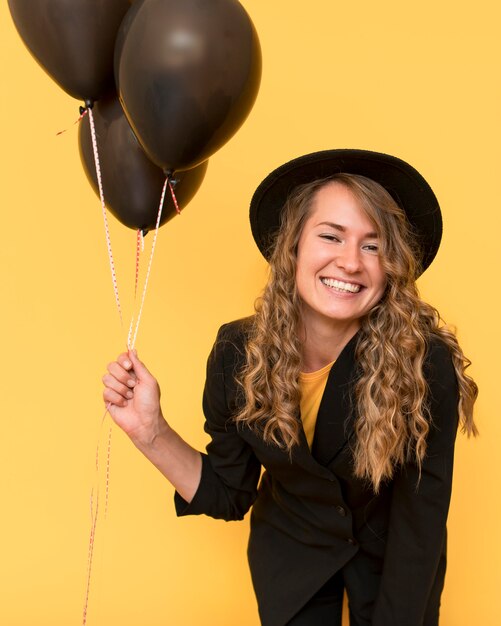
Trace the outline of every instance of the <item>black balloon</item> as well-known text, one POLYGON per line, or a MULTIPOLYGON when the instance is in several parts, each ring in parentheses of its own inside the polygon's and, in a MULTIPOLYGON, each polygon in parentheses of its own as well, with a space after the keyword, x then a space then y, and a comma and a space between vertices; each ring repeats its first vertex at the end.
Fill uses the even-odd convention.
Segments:
POLYGON ((118 33, 115 54, 115 79, 123 107, 136 135, 150 158, 165 170, 187 169, 201 163, 217 150, 236 132, 251 110, 258 92, 261 74, 261 55, 259 41, 252 22, 243 7, 235 0, 136 0, 124 19, 118 33))
POLYGON ((52 78, 70 95, 80 100, 95 101, 113 85, 113 58, 116 35, 120 24, 131 4, 130 0, 8 0, 10 11, 19 34, 34 57, 52 78))
MULTIPOLYGON (((165 180, 164 171, 150 161, 140 146, 129 125, 116 94, 100 98, 93 109, 103 188, 107 207, 118 220, 128 227, 145 231, 153 229, 156 223, 161 193, 165 180)), ((194 169, 176 172, 173 180, 175 193, 180 210, 184 208, 194 196, 203 181, 208 163, 204 162, 194 169)), ((99 196, 99 192, 91 138, 90 123, 87 115, 81 122, 79 130, 79 144, 81 160, 90 183, 99 196)), ((177 214, 176 210, 169 190, 167 188, 160 226, 177 214)))

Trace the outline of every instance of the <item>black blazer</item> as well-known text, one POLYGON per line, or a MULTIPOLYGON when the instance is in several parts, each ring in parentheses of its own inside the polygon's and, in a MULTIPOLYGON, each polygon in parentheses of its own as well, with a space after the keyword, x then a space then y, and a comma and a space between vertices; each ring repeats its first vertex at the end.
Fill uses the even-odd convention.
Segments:
POLYGON ((247 319, 222 326, 209 359, 203 404, 206 420, 205 429, 212 438, 203 457, 201 483, 190 505, 176 493, 175 500, 178 515, 203 514, 227 520, 240 520, 253 504, 248 556, 261 619, 264 626, 284 626, 318 589, 337 571, 342 570, 350 605, 370 626, 437 626, 439 606, 445 571, 446 523, 451 491, 454 444, 457 427, 458 386, 449 351, 438 339, 431 339, 425 364, 425 375, 430 389, 431 427, 419 484, 417 467, 411 462, 397 471, 393 480, 384 484, 377 495, 368 483, 355 477, 352 472, 353 425, 356 418, 352 405, 353 385, 356 374, 355 351, 357 334, 346 346, 332 367, 321 403, 311 453, 303 431, 300 444, 291 454, 265 442, 247 428, 236 427, 231 418, 238 406, 239 395, 234 376, 243 363, 247 319), (260 484, 261 467, 265 468, 260 484))

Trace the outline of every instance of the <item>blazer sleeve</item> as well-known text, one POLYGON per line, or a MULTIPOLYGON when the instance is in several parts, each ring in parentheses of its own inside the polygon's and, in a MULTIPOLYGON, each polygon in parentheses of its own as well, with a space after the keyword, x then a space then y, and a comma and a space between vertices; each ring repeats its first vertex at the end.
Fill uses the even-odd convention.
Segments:
POLYGON ((373 615, 372 626, 422 626, 429 623, 436 624, 438 617, 428 616, 429 604, 437 614, 445 569, 446 525, 452 485, 454 446, 458 421, 458 384, 449 350, 440 340, 434 340, 430 346, 425 364, 425 374, 429 387, 430 429, 427 441, 427 451, 422 466, 420 479, 417 465, 409 462, 398 472, 393 484, 389 527, 380 588, 373 615))
POLYGON ((211 437, 206 454, 202 453, 202 471, 200 484, 191 502, 187 503, 176 491, 175 504, 177 515, 203 514, 228 521, 242 519, 256 498, 261 466, 249 444, 242 438, 238 429, 232 418, 236 409, 236 384, 234 379, 243 350, 242 332, 235 334, 235 323, 222 326, 208 360, 206 380, 203 397, 203 408, 206 419, 204 429, 211 437))

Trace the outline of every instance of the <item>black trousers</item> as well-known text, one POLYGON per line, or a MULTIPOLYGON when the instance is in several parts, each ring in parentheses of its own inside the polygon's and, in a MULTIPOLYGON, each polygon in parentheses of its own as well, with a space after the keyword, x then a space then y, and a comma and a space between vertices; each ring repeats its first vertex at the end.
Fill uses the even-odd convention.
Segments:
POLYGON ((344 591, 344 582, 342 572, 340 571, 327 581, 293 618, 288 622, 287 626, 342 626, 342 614, 344 591))
MULTIPOLYGON (((339 571, 320 588, 315 594, 287 624, 287 626, 342 626, 343 602, 345 587, 343 572, 339 571)), ((368 613, 361 607, 358 609, 349 605, 349 620, 350 626, 370 626, 370 617, 362 613, 368 613)))

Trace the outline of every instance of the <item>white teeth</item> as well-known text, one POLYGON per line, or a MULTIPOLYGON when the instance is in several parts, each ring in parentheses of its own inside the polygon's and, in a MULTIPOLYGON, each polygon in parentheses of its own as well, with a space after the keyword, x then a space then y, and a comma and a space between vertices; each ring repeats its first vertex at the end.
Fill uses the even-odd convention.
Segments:
POLYGON ((353 293, 359 293, 361 286, 356 284, 349 283, 334 279, 326 278, 321 278, 322 283, 329 287, 334 288, 340 291, 347 291, 353 293))

